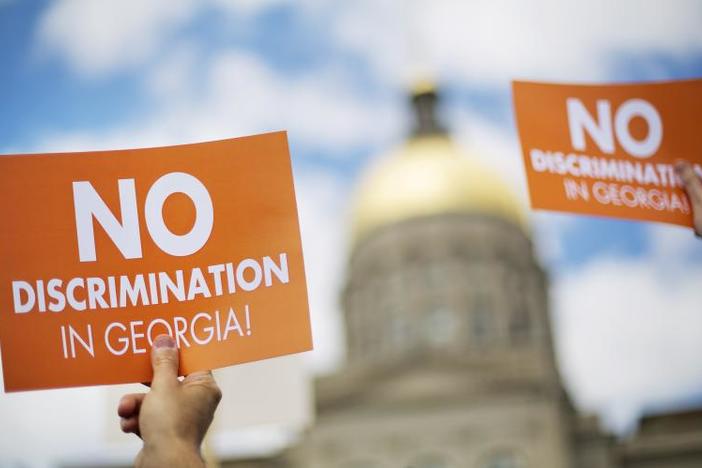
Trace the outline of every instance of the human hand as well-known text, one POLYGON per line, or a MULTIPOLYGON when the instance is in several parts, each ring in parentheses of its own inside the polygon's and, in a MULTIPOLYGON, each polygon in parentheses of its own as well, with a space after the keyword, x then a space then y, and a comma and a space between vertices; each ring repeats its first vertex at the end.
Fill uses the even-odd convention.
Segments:
POLYGON ((682 180, 689 199, 692 205, 693 213, 693 221, 695 233, 698 237, 702 237, 702 180, 689 163, 682 161, 678 161, 675 166, 676 171, 678 175, 682 180))
POLYGON ((151 353, 151 360, 154 373, 150 391, 146 393, 128 394, 122 397, 118 406, 121 428, 125 433, 134 433, 143 439, 144 444, 135 461, 135 467, 205 467, 200 452, 201 443, 213 419, 215 410, 221 398, 221 392, 210 371, 192 373, 179 382, 178 376, 179 356, 175 341, 169 335, 160 335, 155 339, 151 353))

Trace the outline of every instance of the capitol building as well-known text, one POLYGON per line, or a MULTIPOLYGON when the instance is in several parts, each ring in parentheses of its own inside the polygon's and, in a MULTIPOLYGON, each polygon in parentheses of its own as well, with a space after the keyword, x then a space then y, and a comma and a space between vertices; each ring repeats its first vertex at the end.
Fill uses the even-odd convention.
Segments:
POLYGON ((535 257, 525 211, 508 187, 476 157, 457 148, 435 113, 438 95, 432 87, 422 86, 411 97, 417 123, 406 143, 386 156, 366 173, 357 192, 352 223, 353 243, 341 298, 347 335, 347 362, 336 374, 318 379, 315 386, 317 420, 296 445, 274 458, 231 462, 228 467, 372 468, 702 468, 702 410, 645 416, 632 436, 620 441, 601 429, 596 417, 578 414, 563 386, 555 357, 548 299, 549 278, 535 257))

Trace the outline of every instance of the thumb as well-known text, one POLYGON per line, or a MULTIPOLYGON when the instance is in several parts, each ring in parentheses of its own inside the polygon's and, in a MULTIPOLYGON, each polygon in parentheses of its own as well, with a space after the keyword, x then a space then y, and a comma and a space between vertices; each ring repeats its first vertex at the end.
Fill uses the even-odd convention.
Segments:
POLYGON ((160 387, 165 387, 172 386, 178 383, 179 356, 175 341, 170 335, 160 335, 154 340, 151 355, 151 359, 153 370, 152 389, 156 389, 160 387))

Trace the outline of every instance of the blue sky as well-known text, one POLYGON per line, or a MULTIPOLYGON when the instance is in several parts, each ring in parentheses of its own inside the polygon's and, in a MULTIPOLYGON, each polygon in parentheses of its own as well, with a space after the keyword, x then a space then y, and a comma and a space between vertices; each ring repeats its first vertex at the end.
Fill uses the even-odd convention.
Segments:
MULTIPOLYGON (((309 280, 316 350, 309 359, 315 372, 329 372, 343 360, 343 343, 337 296, 343 278, 352 195, 362 173, 381 154, 400 142, 408 129, 407 89, 417 77, 432 76, 443 86, 442 112, 456 139, 512 185, 518 197, 527 200, 510 94, 510 79, 591 82, 632 81, 702 77, 702 1, 483 2, 360 0, 355 2, 264 0, 42 1, 0 0, 0 153, 82 150, 160 145, 216 139, 280 129, 289 130, 309 280)), ((533 238, 539 257, 549 270, 557 349, 566 384, 581 408, 599 413, 610 428, 629 429, 642 409, 688 405, 702 397, 702 315, 702 245, 684 228, 538 212, 532 216, 533 238)), ((0 409, 11 405, 0 395, 0 409)))
MULTIPOLYGON (((141 120, 159 106, 158 100, 143 86, 144 70, 183 44, 196 49, 191 79, 199 80, 197 65, 206 63, 223 50, 238 49, 255 54, 281 77, 305 76, 312 70, 334 67, 342 74, 353 95, 369 100, 377 99, 396 107, 395 113, 406 112, 401 72, 389 82, 375 74, 362 52, 333 44, 333 22, 325 20, 331 7, 321 7, 311 15, 287 2, 272 2, 254 13, 223 15, 214 5, 198 8, 177 29, 169 28, 151 57, 137 66, 117 67, 113 70, 83 73, 76 72, 75 65, 41 40, 41 22, 50 8, 50 2, 33 1, 29 2, 6 1, 0 16, 0 32, 2 68, 0 94, 3 104, 0 114, 0 148, 12 152, 65 149, 50 147, 51 135, 106 132, 127 122, 141 120)), ((624 256, 637 256, 647 249, 644 227, 637 223, 607 220, 577 219, 572 233, 563 237, 567 254, 553 259, 553 267, 565 268, 580 264, 601 251, 624 256)), ((609 81, 688 78, 702 76, 702 55, 699 51, 684 55, 642 50, 629 51, 613 42, 602 54, 609 81)), ((445 107, 468 109, 486 122, 509 133, 514 133, 509 88, 504 81, 469 82, 452 75, 433 72, 444 83, 445 107)), ((296 165, 318 165, 326 170, 341 172, 352 181, 372 155, 384 147, 376 142, 364 143, 361 138, 352 148, 334 144, 323 148, 307 147, 302 141, 294 154, 296 165)), ((401 122, 382 144, 397 140, 405 123, 401 122)), ((251 131, 262 131, 276 128, 260 126, 251 131)), ((296 134, 290 133, 294 145, 296 134)))

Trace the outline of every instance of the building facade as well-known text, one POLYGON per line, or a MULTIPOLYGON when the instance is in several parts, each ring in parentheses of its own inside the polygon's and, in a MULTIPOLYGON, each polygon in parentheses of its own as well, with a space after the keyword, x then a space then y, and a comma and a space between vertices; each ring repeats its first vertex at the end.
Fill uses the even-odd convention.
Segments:
POLYGON ((499 178, 457 148, 434 115, 436 94, 430 89, 413 96, 418 124, 405 146, 382 160, 361 184, 354 216, 354 243, 342 298, 347 330, 347 365, 340 373, 320 381, 317 386, 318 422, 291 456, 297 465, 312 467, 442 467, 465 466, 486 468, 567 467, 575 463, 570 435, 576 417, 563 391, 555 362, 547 302, 547 277, 535 258, 521 207, 499 178))
POLYGON ((508 187, 474 158, 460 152, 435 116, 437 94, 429 87, 412 96, 417 125, 405 145, 383 159, 364 178, 357 196, 353 224, 353 243, 342 300, 347 336, 347 363, 337 374, 320 379, 316 384, 317 422, 298 444, 276 462, 282 466, 333 468, 450 468, 702 468, 702 411, 645 418, 637 435, 619 442, 601 430, 595 417, 577 414, 564 390, 555 359, 547 295, 548 277, 535 258, 524 213, 508 187))

